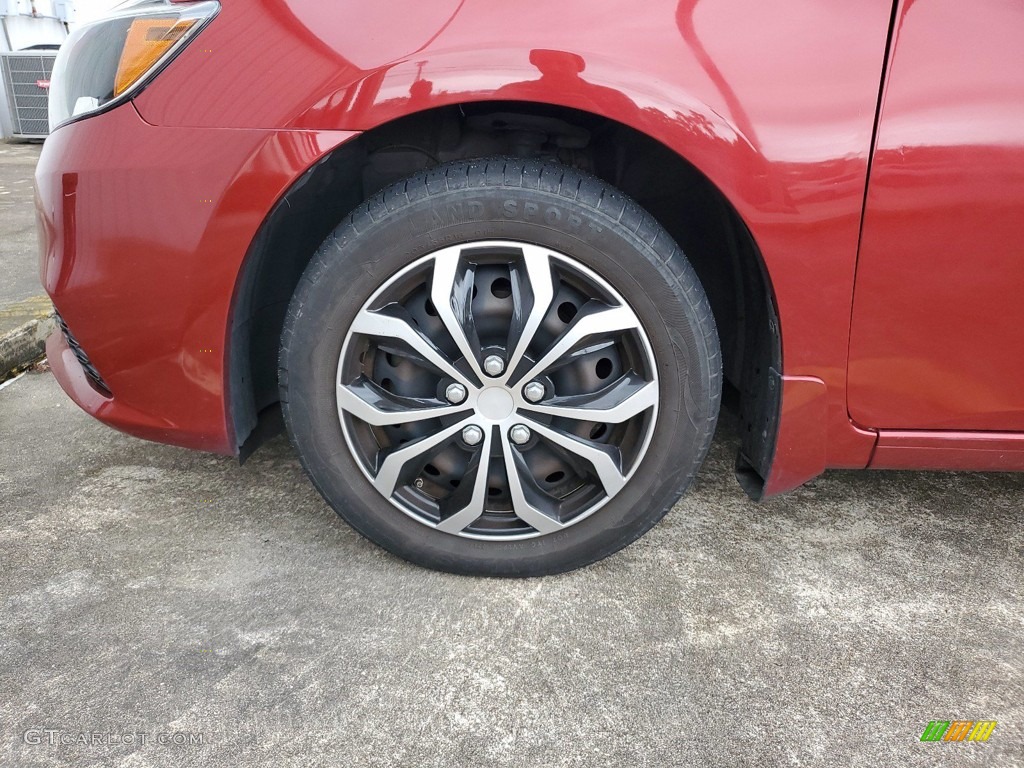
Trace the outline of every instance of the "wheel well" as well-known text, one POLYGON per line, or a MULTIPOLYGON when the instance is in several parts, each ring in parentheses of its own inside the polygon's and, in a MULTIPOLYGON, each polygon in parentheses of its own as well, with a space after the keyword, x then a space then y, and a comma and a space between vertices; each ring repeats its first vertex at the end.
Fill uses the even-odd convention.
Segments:
POLYGON ((278 202, 252 243, 236 288, 231 322, 228 413, 243 460, 267 436, 280 428, 277 386, 278 347, 287 304, 311 256, 348 211, 384 187, 407 176, 450 161, 500 155, 556 161, 589 172, 627 193, 654 215, 680 245, 698 273, 710 300, 721 341, 726 388, 723 404, 737 412, 741 443, 738 476, 746 491, 756 497, 771 465, 779 407, 781 360, 779 326, 768 276, 753 239, 733 207, 709 180, 670 148, 624 125, 589 113, 545 105, 504 102, 487 102, 446 107, 410 115, 371 130, 338 148, 309 169, 278 202))

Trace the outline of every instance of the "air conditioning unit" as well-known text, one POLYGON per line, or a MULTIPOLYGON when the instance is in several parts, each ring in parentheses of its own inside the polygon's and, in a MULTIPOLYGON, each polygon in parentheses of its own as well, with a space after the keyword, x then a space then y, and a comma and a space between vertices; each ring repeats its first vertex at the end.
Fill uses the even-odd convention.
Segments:
POLYGON ((57 51, 21 51, 0 53, 0 73, 7 98, 13 130, 13 136, 21 138, 44 138, 48 133, 48 96, 51 74, 57 51))

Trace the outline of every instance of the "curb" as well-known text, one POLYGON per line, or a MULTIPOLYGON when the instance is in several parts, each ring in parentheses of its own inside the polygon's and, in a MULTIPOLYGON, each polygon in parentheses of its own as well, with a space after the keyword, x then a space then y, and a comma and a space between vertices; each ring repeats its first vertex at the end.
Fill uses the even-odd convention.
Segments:
POLYGON ((9 373, 38 359, 45 354, 45 339, 58 328, 52 312, 43 318, 31 320, 12 331, 0 337, 0 379, 5 378, 9 373))

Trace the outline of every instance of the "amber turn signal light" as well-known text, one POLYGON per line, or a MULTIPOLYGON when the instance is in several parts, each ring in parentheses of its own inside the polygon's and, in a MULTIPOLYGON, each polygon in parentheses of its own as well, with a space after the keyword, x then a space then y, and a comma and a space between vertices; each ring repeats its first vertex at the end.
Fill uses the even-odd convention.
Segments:
POLYGON ((115 78, 114 97, 122 94, 141 77, 197 23, 198 19, 180 19, 176 17, 162 18, 161 17, 135 18, 128 30, 124 47, 120 59, 115 78))

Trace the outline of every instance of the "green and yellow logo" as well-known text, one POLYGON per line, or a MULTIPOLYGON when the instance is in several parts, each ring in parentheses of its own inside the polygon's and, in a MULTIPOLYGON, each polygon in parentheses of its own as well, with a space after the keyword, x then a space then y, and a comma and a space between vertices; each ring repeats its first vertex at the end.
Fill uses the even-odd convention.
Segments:
POLYGON ((921 736, 920 741, 958 741, 973 741, 984 742, 988 740, 998 721, 930 721, 921 736))

